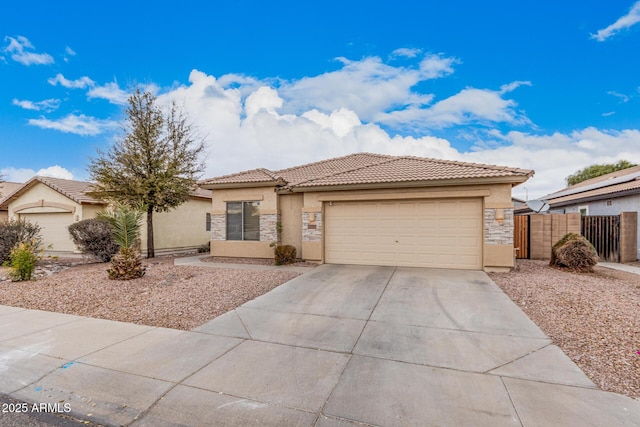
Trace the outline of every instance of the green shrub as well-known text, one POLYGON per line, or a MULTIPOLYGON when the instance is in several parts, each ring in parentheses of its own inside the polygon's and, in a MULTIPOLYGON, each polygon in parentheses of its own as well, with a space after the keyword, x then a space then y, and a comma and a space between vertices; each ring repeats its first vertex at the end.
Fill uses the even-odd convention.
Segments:
POLYGON ((21 242, 10 251, 9 260, 4 264, 10 267, 9 275, 13 281, 24 281, 31 280, 37 262, 41 257, 37 239, 32 239, 29 241, 21 242))
POLYGON ((113 231, 109 221, 99 218, 92 218, 77 222, 69 226, 68 229, 72 239, 76 245, 82 252, 93 256, 103 262, 107 262, 111 260, 112 256, 118 252, 119 246, 115 241, 113 237, 113 231))
POLYGON ((552 247, 552 251, 550 265, 564 267, 583 272, 591 272, 598 261, 598 256, 596 251, 592 244, 584 237, 574 233, 568 233, 552 247))
POLYGON ((274 255, 275 265, 285 265, 294 263, 296 259, 296 247, 289 245, 274 245, 274 255))
POLYGON ((14 247, 23 242, 33 242, 36 248, 40 248, 42 241, 40 234, 41 229, 37 224, 33 224, 23 219, 18 220, 9 220, 0 222, 0 265, 8 260, 9 260, 10 252, 14 247))

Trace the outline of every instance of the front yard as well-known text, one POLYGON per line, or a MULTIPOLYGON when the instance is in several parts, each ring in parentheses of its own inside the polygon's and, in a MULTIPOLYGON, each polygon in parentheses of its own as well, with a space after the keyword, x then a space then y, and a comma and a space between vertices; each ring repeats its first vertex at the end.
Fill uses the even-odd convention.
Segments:
POLYGON ((29 308, 153 326, 190 330, 264 293, 301 274, 288 271, 257 271, 224 269, 173 265, 173 257, 144 260, 147 269, 144 278, 128 281, 114 281, 107 278, 108 263, 76 265, 36 281, 24 282, 0 281, 0 305, 29 308))
POLYGON ((491 273, 491 277, 498 285, 601 389, 640 398, 640 276, 634 274, 598 267, 593 274, 576 274, 549 267, 546 261, 518 260, 518 269, 508 273, 491 273))

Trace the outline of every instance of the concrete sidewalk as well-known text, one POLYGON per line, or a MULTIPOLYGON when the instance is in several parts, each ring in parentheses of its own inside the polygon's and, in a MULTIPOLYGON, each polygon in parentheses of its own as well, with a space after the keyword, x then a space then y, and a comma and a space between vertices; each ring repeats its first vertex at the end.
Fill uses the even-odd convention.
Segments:
POLYGON ((22 401, 55 404, 69 403, 73 416, 108 425, 160 426, 186 425, 243 426, 247 425, 344 427, 360 425, 586 426, 640 425, 640 401, 598 390, 582 371, 532 323, 508 297, 482 272, 383 267, 322 265, 258 298, 189 332, 0 306, 0 391, 22 401))
POLYGON ((211 256, 208 254, 204 255, 175 258, 174 261, 174 265, 178 266, 183 265, 212 268, 242 269, 240 270, 257 270, 264 271, 271 270, 292 271, 304 273, 316 267, 306 267, 287 265, 275 266, 277 265, 265 265, 255 264, 237 263, 215 262, 206 262, 201 260, 211 256))
POLYGON ((623 271, 635 274, 640 275, 640 267, 628 265, 627 264, 607 262, 600 262, 596 265, 601 266, 606 268, 613 269, 623 271))

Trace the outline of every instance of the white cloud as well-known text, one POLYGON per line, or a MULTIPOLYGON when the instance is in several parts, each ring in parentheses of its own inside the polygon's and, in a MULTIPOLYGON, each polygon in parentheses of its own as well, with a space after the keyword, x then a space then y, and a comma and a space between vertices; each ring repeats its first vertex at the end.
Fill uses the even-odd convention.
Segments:
POLYGON ((47 80, 49 84, 55 86, 58 84, 66 88, 77 89, 83 89, 88 87, 92 87, 96 84, 93 80, 86 76, 81 77, 75 80, 70 80, 66 78, 59 72, 56 76, 47 80))
POLYGON ((12 104, 20 107, 24 109, 36 111, 43 111, 50 112, 55 110, 59 108, 61 101, 58 99, 48 99, 41 101, 33 102, 35 101, 13 99, 12 104))
POLYGON ((412 48, 398 48, 391 53, 390 57, 393 58, 402 57, 409 58, 413 58, 417 56, 422 52, 420 49, 412 48))
POLYGON ((63 118, 58 120, 52 120, 44 118, 36 119, 31 119, 27 122, 31 125, 46 129, 57 130, 66 133, 70 133, 85 136, 90 136, 97 135, 107 130, 115 128, 118 126, 117 122, 106 120, 102 120, 82 115, 70 114, 63 118))
POLYGON ((564 187, 567 176, 589 165, 599 163, 613 163, 621 159, 632 160, 640 158, 640 130, 634 129, 619 131, 603 130, 590 127, 567 134, 557 133, 546 135, 534 135, 527 133, 513 131, 503 135, 496 132, 494 136, 503 142, 495 148, 485 149, 462 155, 465 160, 496 164, 500 164, 536 170, 535 176, 526 183, 513 189, 514 196, 525 198, 524 186, 528 189, 529 198, 541 197, 564 187))
POLYGON ((630 97, 626 95, 613 91, 608 91, 607 94, 618 98, 621 102, 625 103, 629 101, 630 97))
POLYGON ((66 46, 65 49, 65 53, 70 56, 75 56, 76 54, 76 53, 73 49, 68 46, 66 46))
MULTIPOLYGON (((565 134, 560 133, 539 135, 515 131, 504 134, 496 130, 481 130, 478 137, 487 143, 468 153, 460 152, 445 139, 431 136, 415 137, 392 136, 377 124, 364 121, 353 109, 337 108, 328 112, 314 107, 295 113, 287 110, 287 101, 280 89, 264 85, 255 88, 256 82, 247 80, 252 89, 247 97, 242 95, 247 89, 241 86, 225 87, 222 80, 196 70, 190 73, 189 83, 159 97, 162 106, 173 100, 182 106, 200 134, 204 135, 209 156, 206 162, 205 178, 260 167, 278 169, 362 151, 396 155, 410 155, 495 164, 536 170, 536 176, 523 185, 514 188, 514 195, 524 198, 527 188, 529 198, 539 197, 564 187, 564 177, 590 164, 613 162, 623 158, 632 160, 640 157, 640 130, 608 131, 589 128, 565 134)), ((438 116, 451 116, 451 121, 462 120, 460 116, 472 116, 486 120, 522 121, 526 119, 514 111, 514 101, 502 99, 501 93, 518 85, 514 83, 505 85, 498 91, 467 89, 434 105, 431 120, 438 116)))
POLYGON ((4 40, 9 42, 7 46, 2 50, 5 52, 15 61, 27 66, 32 65, 43 65, 55 63, 52 56, 46 53, 37 53, 30 51, 35 48, 26 37, 22 36, 11 37, 7 36, 4 40))
POLYGON ((8 167, 0 170, 0 175, 4 176, 6 181, 23 183, 35 176, 43 176, 67 179, 75 179, 72 173, 66 169, 58 165, 54 165, 46 168, 42 168, 37 171, 33 169, 8 167))
POLYGON ((598 30, 596 34, 592 34, 591 38, 595 39, 601 42, 606 40, 623 30, 631 27, 640 22, 640 1, 637 1, 631 8, 627 14, 621 17, 612 24, 603 29, 598 30))
POLYGON ((502 95, 513 90, 517 87, 529 82, 515 82, 510 84, 502 86, 500 91, 485 89, 467 88, 452 96, 436 103, 429 107, 411 107, 397 110, 387 113, 380 113, 374 118, 378 122, 397 127, 406 127, 423 130, 475 123, 485 124, 492 123, 526 124, 531 123, 527 117, 516 109, 516 102, 509 99, 504 99, 502 95))
POLYGON ((127 103, 129 96, 128 92, 120 88, 117 82, 111 82, 101 86, 96 86, 90 89, 87 94, 88 98, 98 98, 108 100, 110 103, 118 105, 123 105, 127 103))
POLYGON ((311 77, 284 83, 279 87, 279 94, 285 100, 284 111, 294 113, 299 113, 312 109, 318 109, 326 114, 341 108, 346 108, 353 111, 361 118, 366 121, 374 120, 377 114, 409 105, 419 107, 429 104, 434 99, 432 95, 418 93, 411 88, 425 80, 440 78, 453 73, 453 66, 457 60, 439 55, 426 55, 416 64, 410 67, 387 65, 378 57, 368 57, 358 61, 352 61, 345 58, 336 58, 343 66, 338 70, 311 77))

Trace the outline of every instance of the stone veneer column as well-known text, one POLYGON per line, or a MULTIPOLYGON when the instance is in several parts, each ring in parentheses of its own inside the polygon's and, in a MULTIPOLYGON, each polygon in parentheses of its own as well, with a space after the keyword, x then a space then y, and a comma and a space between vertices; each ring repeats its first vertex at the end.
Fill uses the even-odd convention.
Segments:
POLYGON ((226 214, 211 214, 211 240, 218 241, 222 241, 226 240, 226 214))
POLYGON ((302 212, 302 242, 317 242, 321 241, 322 235, 322 212, 302 212))
POLYGON ((277 231, 277 224, 280 219, 280 215, 276 214, 260 214, 260 241, 275 242, 278 240, 277 231))
POLYGON ((484 239, 484 243, 488 245, 513 245, 514 229, 514 212, 513 208, 508 208, 496 209, 484 209, 484 228, 485 234, 484 239), (496 211, 503 211, 503 219, 496 219, 496 211))

